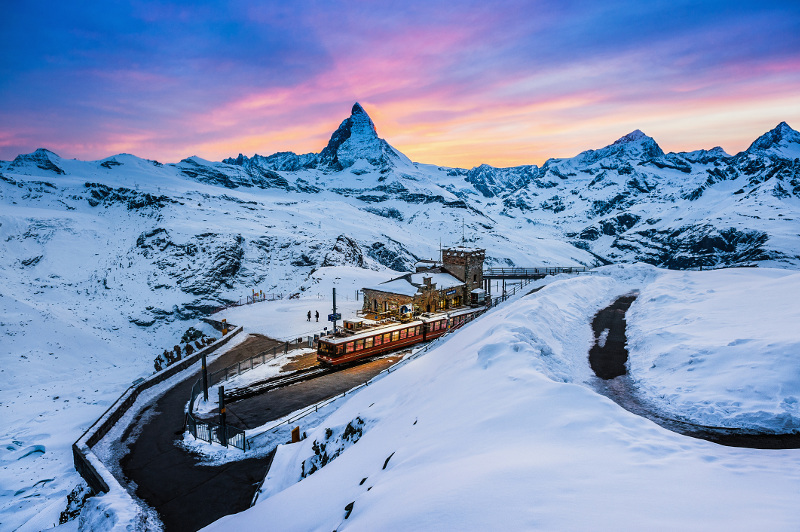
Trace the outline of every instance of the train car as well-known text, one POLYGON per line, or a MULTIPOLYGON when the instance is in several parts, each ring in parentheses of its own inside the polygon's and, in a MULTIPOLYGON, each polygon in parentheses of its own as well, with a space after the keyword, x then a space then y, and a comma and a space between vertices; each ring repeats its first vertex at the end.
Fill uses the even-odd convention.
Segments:
POLYGON ((327 365, 341 365, 419 343, 432 340, 441 336, 449 330, 459 328, 476 317, 486 309, 483 307, 458 309, 445 313, 429 313, 421 315, 413 321, 380 326, 348 335, 324 337, 319 340, 317 357, 320 362, 327 365))
POLYGON ((423 341, 425 324, 420 320, 414 320, 409 322, 377 327, 355 334, 341 337, 337 336, 320 338, 318 346, 318 361, 328 365, 339 365, 351 362, 418 343, 423 341))

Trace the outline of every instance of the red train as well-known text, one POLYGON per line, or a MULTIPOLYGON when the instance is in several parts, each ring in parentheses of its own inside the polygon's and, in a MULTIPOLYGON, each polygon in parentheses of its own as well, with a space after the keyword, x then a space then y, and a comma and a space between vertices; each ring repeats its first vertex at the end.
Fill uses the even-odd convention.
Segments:
POLYGON ((344 331, 334 336, 320 338, 318 345, 317 360, 326 365, 338 365, 352 362, 364 358, 381 354, 418 343, 432 340, 442 335, 449 330, 457 329, 473 319, 487 309, 483 307, 476 307, 432 314, 424 314, 411 321, 404 323, 394 323, 373 327, 356 332, 344 331))

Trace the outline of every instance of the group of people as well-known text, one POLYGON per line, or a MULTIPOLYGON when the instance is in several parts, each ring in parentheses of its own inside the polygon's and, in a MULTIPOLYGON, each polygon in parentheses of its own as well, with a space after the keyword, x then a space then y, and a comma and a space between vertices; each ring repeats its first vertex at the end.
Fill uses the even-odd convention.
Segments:
MULTIPOLYGON (((310 310, 307 313, 307 321, 311 322, 310 321, 312 314, 310 310)), ((319 320, 319 312, 317 311, 315 311, 315 315, 316 321, 317 323, 319 320)))
MULTIPOLYGON (((191 342, 187 342, 183 351, 179 345, 175 345, 172 350, 166 350, 154 360, 154 367, 156 372, 160 371, 164 368, 178 361, 184 356, 191 356, 195 351, 195 347, 193 347, 191 342)), ((201 349, 215 341, 215 339, 210 337, 203 337, 194 342, 197 350, 201 349)))

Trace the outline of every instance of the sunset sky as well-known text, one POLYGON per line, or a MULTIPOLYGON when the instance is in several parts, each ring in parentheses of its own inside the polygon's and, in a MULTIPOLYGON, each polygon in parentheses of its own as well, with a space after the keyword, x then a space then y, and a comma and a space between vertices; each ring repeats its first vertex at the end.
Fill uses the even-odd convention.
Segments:
POLYGON ((3 161, 44 146, 65 157, 93 160, 124 152, 168 163, 193 155, 216 161, 240 153, 268 155, 278 151, 319 152, 357 100, 375 121, 379 135, 415 161, 470 168, 481 163, 503 166, 543 163, 549 157, 570 157, 586 149, 603 147, 636 128, 655 138, 666 152, 721 146, 731 154, 746 148, 756 137, 783 121, 800 130, 800 1, 674 1, 426 1, 382 2, 333 0, 285 2, 79 2, 31 1, 6 3, 0 21, 0 156, 3 161))

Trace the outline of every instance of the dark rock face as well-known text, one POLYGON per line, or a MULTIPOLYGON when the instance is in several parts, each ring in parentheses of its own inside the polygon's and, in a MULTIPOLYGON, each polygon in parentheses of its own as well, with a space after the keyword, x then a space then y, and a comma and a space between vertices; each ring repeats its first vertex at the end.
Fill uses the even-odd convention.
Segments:
POLYGON ((339 235, 332 249, 326 254, 322 265, 323 267, 348 265, 359 267, 364 267, 364 255, 358 243, 353 239, 345 235, 339 235))
POLYGON ((152 261, 154 268, 164 275, 158 275, 154 283, 164 283, 164 277, 175 282, 181 291, 194 295, 212 296, 222 287, 231 288, 241 268, 244 255, 244 238, 240 235, 225 235, 210 233, 195 235, 185 243, 177 243, 172 240, 168 231, 162 228, 157 228, 139 235, 136 244, 137 252, 152 261))
POLYGON ((420 259, 411 253, 399 242, 387 237, 385 241, 375 242, 368 248, 368 255, 379 263, 396 271, 412 271, 415 263, 420 259))
POLYGON ((675 269, 737 265, 742 266, 753 265, 759 261, 781 258, 767 252, 764 248, 769 236, 761 231, 742 231, 735 228, 718 229, 710 225, 702 226, 686 226, 670 231, 640 230, 622 235, 611 245, 615 248, 635 252, 638 259, 657 266, 675 269))
MULTIPOLYGON (((178 202, 164 195, 157 196, 122 187, 114 189, 103 184, 86 182, 84 186, 88 193, 86 200, 92 207, 96 207, 102 204, 105 208, 117 204, 125 204, 128 210, 137 210, 146 208, 159 209, 164 207, 168 204, 177 204, 178 202)), ((73 199, 80 199, 78 196, 73 199)))
POLYGON ((185 159, 180 162, 181 173, 186 176, 206 184, 220 186, 231 189, 239 188, 239 184, 236 183, 226 174, 207 166, 201 165, 191 159, 185 159))
POLYGON ((493 197, 512 192, 526 186, 539 176, 538 167, 534 165, 530 165, 508 168, 497 168, 483 164, 468 171, 465 176, 465 181, 470 183, 485 197, 493 197))

